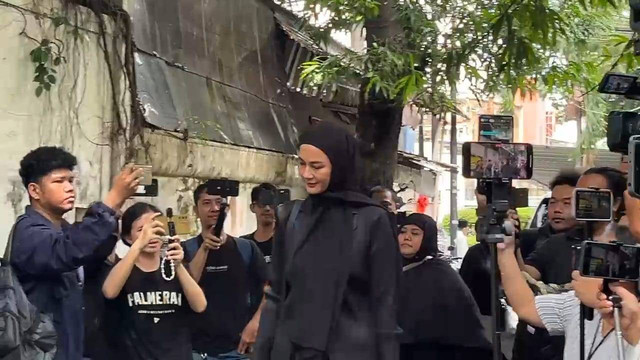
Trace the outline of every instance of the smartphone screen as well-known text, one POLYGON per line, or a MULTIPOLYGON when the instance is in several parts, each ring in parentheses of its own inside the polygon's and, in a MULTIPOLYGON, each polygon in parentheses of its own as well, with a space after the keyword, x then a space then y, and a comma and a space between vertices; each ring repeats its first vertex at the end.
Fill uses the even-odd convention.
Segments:
POLYGON ((612 221, 612 193, 608 190, 576 189, 575 188, 573 202, 575 220, 582 221, 612 221))
POLYGON ((513 116, 503 115, 480 115, 479 120, 479 142, 513 142, 513 116))
POLYGON ((530 179, 533 172, 533 150, 531 144, 517 143, 500 143, 472 142, 463 144, 463 175, 465 178, 486 179, 508 178, 511 179, 530 179))
POLYGON ((581 272, 583 276, 603 278, 615 280, 636 280, 640 279, 639 261, 638 257, 640 253, 638 246, 593 242, 587 242, 582 245, 581 266, 581 272))

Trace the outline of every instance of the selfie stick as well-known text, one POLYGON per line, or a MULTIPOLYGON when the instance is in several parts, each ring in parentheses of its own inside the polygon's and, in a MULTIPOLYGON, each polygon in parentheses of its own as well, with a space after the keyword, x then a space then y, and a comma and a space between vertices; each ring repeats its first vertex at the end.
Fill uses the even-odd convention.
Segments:
POLYGON ((168 220, 168 226, 169 236, 172 237, 176 236, 176 229, 175 224, 173 221, 173 212, 172 208, 167 208, 166 212, 168 220))
POLYGON ((220 211, 217 222, 216 223, 213 229, 213 235, 218 238, 221 236, 225 220, 226 220, 228 204, 224 203, 223 202, 220 206, 220 211))
MULTIPOLYGON (((580 334, 580 359, 585 360, 585 323, 586 320, 593 321, 594 314, 594 310, 588 307, 581 303, 580 306, 580 318, 579 322, 580 334)), ((588 221, 585 224, 586 240, 590 241, 593 240, 593 223, 588 221)), ((578 263, 578 261, 575 262, 578 263)))
POLYGON ((621 304, 622 300, 619 295, 611 295, 609 298, 613 304, 614 324, 616 337, 617 341, 618 357, 619 360, 623 360, 625 359, 623 343, 623 337, 621 329, 622 329, 620 319, 620 310, 622 306, 621 304))

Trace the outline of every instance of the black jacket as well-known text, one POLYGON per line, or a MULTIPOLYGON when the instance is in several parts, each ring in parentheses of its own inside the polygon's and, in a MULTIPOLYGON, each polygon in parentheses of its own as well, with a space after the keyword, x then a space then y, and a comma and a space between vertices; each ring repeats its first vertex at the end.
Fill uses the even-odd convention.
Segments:
POLYGON ((117 240, 117 221, 115 212, 102 203, 97 203, 90 208, 82 222, 71 224, 64 224, 59 230, 47 219, 29 206, 25 214, 18 219, 15 228, 11 262, 28 298, 40 311, 52 316, 58 337, 57 352, 55 359, 66 360, 79 360, 83 358, 83 286, 85 275, 93 265, 102 263, 109 253, 103 249, 113 249, 117 240))
MULTIPOLYGON (((327 346, 327 354, 331 360, 393 360, 398 359, 396 308, 397 288, 401 270, 400 257, 397 242, 394 238, 386 212, 380 208, 371 206, 354 209, 354 225, 352 237, 353 245, 351 268, 341 307, 336 317, 327 346)), ((279 324, 281 314, 280 304, 287 295, 284 277, 286 265, 284 261, 290 236, 287 230, 287 223, 292 205, 288 204, 278 209, 278 219, 274 241, 273 258, 274 280, 272 284, 272 293, 268 296, 261 320, 256 360, 272 360, 289 359, 293 345, 279 324)))

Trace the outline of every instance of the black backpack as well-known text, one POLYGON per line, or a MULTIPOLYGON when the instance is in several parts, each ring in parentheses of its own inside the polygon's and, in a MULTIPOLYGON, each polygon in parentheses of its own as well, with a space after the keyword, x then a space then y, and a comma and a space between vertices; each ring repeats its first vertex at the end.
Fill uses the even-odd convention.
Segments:
POLYGON ((56 350, 57 335, 52 321, 48 316, 41 314, 34 305, 30 303, 15 273, 10 265, 11 253, 15 224, 9 236, 4 256, 0 261, 0 360, 49 360, 54 358, 56 350))

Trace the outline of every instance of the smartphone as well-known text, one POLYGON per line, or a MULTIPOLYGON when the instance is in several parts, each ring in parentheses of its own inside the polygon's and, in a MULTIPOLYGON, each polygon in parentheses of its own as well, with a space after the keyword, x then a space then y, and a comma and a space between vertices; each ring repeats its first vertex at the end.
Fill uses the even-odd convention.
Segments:
POLYGON ((513 142, 513 125, 514 121, 513 116, 507 115, 480 115, 479 120, 479 142, 513 142))
POLYGON ((593 221, 608 222, 612 220, 613 216, 613 196, 611 190, 602 190, 578 188, 574 190, 572 201, 572 212, 576 220, 581 221, 593 221))
POLYGON ((137 190, 133 197, 157 197, 159 192, 158 187, 158 180, 153 178, 150 185, 139 185, 137 190))
POLYGON ((291 193, 290 189, 278 189, 277 192, 277 204, 279 205, 291 201, 291 193))
POLYGON ((237 197, 239 194, 239 181, 226 179, 211 179, 207 181, 207 193, 211 195, 218 195, 224 197, 237 197))
POLYGON ((585 241, 581 247, 580 264, 580 271, 583 276, 615 280, 635 281, 640 280, 640 258, 640 247, 633 245, 625 245, 621 243, 603 243, 599 242, 585 241))
POLYGON ((142 177, 140 180, 140 185, 152 185, 152 177, 153 179, 152 170, 152 166, 150 165, 134 165, 134 167, 142 170, 143 172, 142 177))
POLYGON ((630 195, 635 197, 640 198, 640 136, 637 135, 632 137, 629 141, 629 148, 628 152, 629 156, 628 183, 628 188, 630 195))
POLYGON ((468 142, 463 144, 462 148, 463 156, 463 175, 465 178, 486 179, 531 179, 533 171, 533 149, 532 144, 518 143, 468 142))

